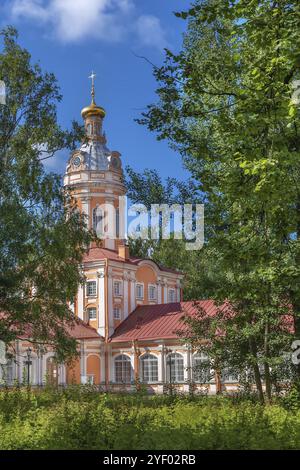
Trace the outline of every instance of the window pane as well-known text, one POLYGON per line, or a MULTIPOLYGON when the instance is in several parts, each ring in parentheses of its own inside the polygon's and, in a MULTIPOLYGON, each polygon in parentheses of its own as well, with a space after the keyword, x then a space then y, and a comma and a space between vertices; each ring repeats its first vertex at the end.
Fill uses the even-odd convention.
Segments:
POLYGON ((158 360, 155 356, 151 355, 146 355, 141 358, 141 373, 142 381, 146 383, 150 383, 159 381, 158 380, 158 360))
POLYGON ((86 287, 87 295, 88 296, 96 296, 96 281, 89 281, 87 284, 87 289, 86 287))
POLYGON ((195 382, 202 383, 206 383, 210 382, 211 378, 210 367, 210 363, 208 358, 199 354, 198 354, 194 356, 193 357, 193 369, 192 371, 193 375, 193 379, 195 382))
POLYGON ((113 311, 114 317, 114 319, 118 319, 116 320, 120 319, 121 315, 120 308, 118 307, 114 307, 113 311))
POLYGON ((128 356, 123 355, 119 355, 115 360, 115 379, 117 383, 131 383, 131 362, 128 356))
POLYGON ((119 281, 115 281, 114 284, 114 294, 117 296, 121 295, 121 283, 119 281))
POLYGON ((136 294, 138 299, 143 299, 143 285, 141 284, 137 284, 136 289, 136 294))
POLYGON ((221 378, 222 382, 238 382, 238 374, 232 369, 228 367, 226 367, 222 370, 221 374, 221 378))
POLYGON ((173 383, 183 382, 184 380, 184 363, 182 355, 181 355, 177 353, 172 353, 174 354, 170 354, 167 358, 167 363, 168 377, 170 382, 173 383))
POLYGON ((155 300, 156 296, 156 290, 155 286, 149 286, 149 299, 151 300, 155 300))
POLYGON ((175 302, 175 290, 173 289, 169 289, 169 302, 175 302))
POLYGON ((88 311, 88 317, 91 321, 91 319, 96 319, 96 308, 89 308, 88 311))

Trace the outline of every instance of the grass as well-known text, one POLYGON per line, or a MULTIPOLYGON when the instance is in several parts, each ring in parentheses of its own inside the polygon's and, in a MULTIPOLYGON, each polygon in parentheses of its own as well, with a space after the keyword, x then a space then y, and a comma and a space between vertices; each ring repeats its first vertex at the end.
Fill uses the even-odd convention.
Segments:
POLYGON ((237 449, 300 449, 300 410, 295 404, 289 409, 283 401, 264 407, 253 400, 221 397, 182 397, 111 394, 101 394, 87 386, 78 387, 74 386, 63 390, 48 389, 37 391, 22 389, 0 391, 0 449, 77 449, 128 450, 145 449, 150 450, 237 449))

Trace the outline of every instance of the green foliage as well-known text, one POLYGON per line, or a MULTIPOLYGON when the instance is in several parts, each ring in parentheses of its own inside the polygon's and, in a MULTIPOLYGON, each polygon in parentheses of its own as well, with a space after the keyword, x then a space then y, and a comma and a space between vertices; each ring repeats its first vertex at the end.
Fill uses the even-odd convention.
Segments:
POLYGON ((72 323, 71 312, 67 306, 67 301, 73 299, 77 292, 78 285, 82 278, 80 267, 85 248, 90 239, 83 217, 78 213, 70 196, 63 190, 61 177, 54 174, 47 174, 44 169, 43 160, 52 156, 63 149, 73 149, 83 130, 74 122, 71 132, 61 129, 57 122, 56 107, 61 98, 56 80, 53 74, 43 72, 39 65, 31 63, 30 53, 17 43, 17 32, 10 27, 0 32, 0 79, 6 83, 6 105, 0 105, 0 313, 5 312, 5 317, 1 316, 0 339, 8 343, 27 333, 34 342, 53 345, 60 357, 73 354, 76 348, 75 341, 66 334, 65 325, 72 323))
POLYGON ((279 404, 263 407, 255 402, 244 400, 237 402, 230 398, 210 397, 183 397, 132 395, 119 395, 99 394, 83 387, 72 388, 71 397, 67 390, 49 390, 29 393, 23 390, 0 392, 0 449, 101 449, 106 450, 121 449, 125 450, 140 449, 172 449, 176 450, 193 449, 300 449, 300 409, 287 410, 279 404))
POLYGON ((189 22, 182 49, 177 55, 167 50, 163 67, 153 69, 157 84, 158 103, 150 105, 139 121, 180 151, 186 167, 203 192, 207 210, 205 214, 206 241, 211 255, 211 266, 214 271, 213 296, 220 304, 228 299, 235 314, 229 308, 203 329, 199 324, 191 325, 199 341, 207 332, 219 361, 229 360, 235 365, 251 368, 263 400, 261 380, 266 382, 266 394, 270 400, 273 381, 271 369, 277 366, 284 351, 289 351, 292 339, 286 323, 286 316, 292 313, 295 321, 295 336, 300 336, 300 242, 300 215, 299 180, 300 170, 299 107, 292 99, 294 84, 300 78, 299 45, 299 0, 274 2, 270 0, 245 1, 197 0, 189 10, 176 15, 189 22), (226 332, 221 342, 216 336, 216 331, 226 332))

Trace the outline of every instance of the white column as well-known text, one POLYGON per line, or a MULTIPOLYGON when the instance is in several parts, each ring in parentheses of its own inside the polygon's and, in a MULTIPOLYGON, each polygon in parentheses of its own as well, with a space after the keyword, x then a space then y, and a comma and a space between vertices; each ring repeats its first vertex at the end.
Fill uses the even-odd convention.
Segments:
POLYGON ((158 381, 162 383, 164 383, 164 345, 160 345, 159 348, 158 364, 158 381))
POLYGON ((130 281, 131 297, 131 301, 130 310, 130 314, 136 307, 136 283, 135 279, 133 279, 130 281))
POLYGON ((97 274, 98 276, 98 328, 98 332, 101 336, 105 336, 105 298, 104 271, 103 269, 99 270, 97 274))
POLYGON ((177 290, 177 302, 180 302, 181 298, 181 292, 179 291, 181 291, 180 287, 177 287, 176 292, 177 290))
POLYGON ((45 375, 43 367, 43 354, 40 354, 40 384, 43 385, 44 379, 44 375, 45 375))
POLYGON ((40 366, 41 360, 40 355, 41 354, 37 353, 36 362, 36 385, 40 385, 41 381, 40 366))
POLYGON ((82 205, 82 213, 86 215, 87 215, 88 219, 88 228, 91 228, 90 205, 90 197, 84 197, 81 199, 82 205))
POLYGON ((21 353, 20 348, 20 343, 18 339, 16 342, 16 364, 15 377, 18 383, 19 382, 20 384, 20 363, 21 359, 20 354, 21 353))
POLYGON ((85 383, 83 380, 83 376, 85 380, 86 372, 86 364, 85 349, 84 340, 81 340, 80 347, 80 367, 81 383, 85 383))
POLYGON ((164 284, 164 302, 165 304, 168 303, 168 289, 167 284, 164 284))
POLYGON ((83 299, 84 295, 83 297, 84 291, 83 293, 84 286, 81 285, 81 283, 78 290, 77 303, 78 313, 78 317, 82 320, 83 320, 83 315, 84 310, 83 299))
POLYGON ((129 301, 128 290, 128 282, 127 278, 128 277, 124 278, 123 288, 123 292, 124 308, 124 318, 125 320, 128 316, 129 312, 128 299, 129 301))
POLYGON ((184 381, 187 382, 188 380, 189 372, 188 374, 189 361, 189 357, 188 359, 189 353, 189 351, 187 350, 182 353, 183 354, 184 362, 184 381))
POLYGON ((64 364, 59 364, 58 369, 59 379, 59 383, 60 385, 64 385, 66 383, 66 379, 65 366, 64 364))
POLYGON ((162 304, 162 287, 161 282, 158 282, 157 286, 158 294, 157 298, 158 304, 162 304))
POLYGON ((108 276, 108 324, 108 332, 109 336, 114 333, 113 314, 113 281, 111 273, 109 273, 108 276))
POLYGON ((131 364, 132 370, 131 375, 132 373, 131 377, 131 381, 134 381, 135 377, 135 357, 134 348, 132 348, 131 355, 131 364))

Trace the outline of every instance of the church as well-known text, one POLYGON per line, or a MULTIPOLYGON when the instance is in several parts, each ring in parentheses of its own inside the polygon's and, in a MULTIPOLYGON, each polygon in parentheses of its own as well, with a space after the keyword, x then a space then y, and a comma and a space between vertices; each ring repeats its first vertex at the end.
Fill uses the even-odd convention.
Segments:
MULTIPOLYGON (((231 390, 237 387, 237 377, 226 370, 219 373, 198 367, 208 359, 194 350, 178 336, 178 332, 183 326, 182 316, 195 313, 195 303, 182 301, 183 273, 161 266, 149 259, 142 259, 131 256, 124 235, 124 227, 122 199, 126 193, 123 177, 121 156, 119 152, 109 150, 103 126, 106 111, 95 103, 94 83, 92 84, 92 103, 82 110, 86 137, 80 148, 71 154, 66 167, 64 186, 72 194, 80 211, 85 214, 90 228, 95 230, 102 243, 92 243, 83 260, 82 269, 86 283, 79 286, 78 293, 70 308, 79 321, 69 332, 78 341, 79 357, 70 365, 56 363, 54 351, 33 350, 25 338, 16 343, 16 358, 6 364, 5 377, 8 384, 27 381, 35 387, 49 382, 56 385, 83 384, 92 384, 105 391, 133 391, 142 386, 150 393, 162 393, 172 385, 182 392, 189 392, 192 386, 196 391, 204 388, 210 393, 215 393, 223 389, 231 390), (111 207, 114 224, 113 236, 107 226, 108 215, 105 207, 111 207)), ((212 300, 196 302, 209 315, 215 315, 216 307, 212 300)))

